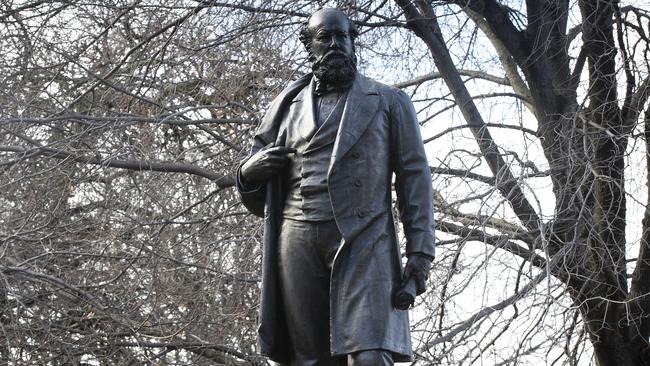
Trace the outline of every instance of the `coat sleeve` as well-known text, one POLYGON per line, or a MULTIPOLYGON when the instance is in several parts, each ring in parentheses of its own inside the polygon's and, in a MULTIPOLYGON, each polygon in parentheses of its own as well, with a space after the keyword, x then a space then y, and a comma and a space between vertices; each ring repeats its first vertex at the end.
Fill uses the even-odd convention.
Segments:
POLYGON ((236 187, 242 202, 248 211, 259 217, 264 217, 264 211, 267 183, 262 183, 254 185, 245 184, 241 176, 241 167, 251 156, 276 139, 278 127, 274 116, 270 114, 278 108, 273 106, 281 102, 277 99, 271 104, 270 111, 263 118, 262 123, 258 129, 254 138, 252 147, 249 155, 241 161, 237 168, 235 176, 236 187))
POLYGON ((432 198, 431 174, 426 155, 415 110, 409 97, 402 91, 396 90, 393 96, 390 111, 391 135, 391 158, 393 170, 395 174, 395 189, 397 194, 398 208, 406 239, 406 254, 419 253, 435 257, 435 243, 432 198))
POLYGON ((248 186, 244 184, 241 179, 241 166, 248 158, 261 149, 271 143, 277 144, 282 138, 278 134, 285 110, 297 94, 308 84, 312 77, 312 74, 306 74, 286 87, 271 103, 255 135, 250 155, 242 161, 237 168, 236 175, 236 187, 238 191, 242 202, 249 211, 259 217, 264 217, 265 202, 268 184, 262 184, 254 186, 248 186))

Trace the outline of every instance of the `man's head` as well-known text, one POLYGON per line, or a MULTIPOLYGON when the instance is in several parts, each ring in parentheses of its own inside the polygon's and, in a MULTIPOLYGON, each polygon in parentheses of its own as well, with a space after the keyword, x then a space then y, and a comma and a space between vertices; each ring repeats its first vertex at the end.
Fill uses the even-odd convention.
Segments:
POLYGON ((300 39, 305 46, 309 54, 309 58, 312 63, 312 70, 318 79, 330 85, 337 85, 349 83, 354 77, 356 70, 356 61, 354 41, 358 34, 357 29, 345 14, 337 9, 325 8, 317 11, 311 15, 303 25, 300 35, 300 39))

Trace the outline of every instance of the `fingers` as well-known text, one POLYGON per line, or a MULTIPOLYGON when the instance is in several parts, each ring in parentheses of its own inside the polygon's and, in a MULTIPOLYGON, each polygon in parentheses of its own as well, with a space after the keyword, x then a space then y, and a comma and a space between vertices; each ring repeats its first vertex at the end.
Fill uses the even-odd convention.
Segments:
POLYGON ((266 163, 273 165, 281 165, 283 166, 287 164, 291 161, 290 153, 295 152, 295 149, 291 149, 294 151, 288 151, 286 147, 277 147, 270 151, 265 151, 262 160, 266 163))
POLYGON ((276 162, 285 162, 291 160, 291 158, 286 154, 277 155, 275 154, 267 154, 263 155, 263 161, 276 162))
POLYGON ((268 162, 272 164, 280 163, 285 165, 291 159, 287 154, 295 153, 296 149, 288 147, 282 146, 273 147, 265 148, 259 151, 255 154, 254 159, 264 164, 268 162))
POLYGON ((297 150, 294 148, 283 146, 275 146, 264 150, 265 153, 273 155, 284 155, 292 153, 295 153, 297 150))
POLYGON ((286 167, 290 162, 290 158, 286 156, 267 156, 263 161, 261 167, 261 168, 265 168, 278 169, 286 167))
POLYGON ((426 281, 427 281, 431 265, 430 260, 427 258, 415 256, 411 256, 407 262, 402 279, 402 287, 408 282, 410 278, 414 279, 416 283, 416 294, 419 295, 426 291, 426 281))
POLYGON ((290 164, 291 159, 288 155, 296 152, 296 149, 294 148, 283 146, 276 146, 263 150, 263 154, 260 160, 264 166, 275 169, 278 168, 284 168, 289 162, 290 164))
POLYGON ((425 292, 426 286, 427 276, 423 273, 419 271, 413 270, 407 273, 406 270, 403 277, 401 287, 405 286, 412 277, 415 281, 416 285, 416 295, 419 295, 425 292))
POLYGON ((291 163, 291 156, 288 155, 296 152, 296 149, 283 146, 273 146, 273 144, 269 144, 257 152, 252 156, 242 165, 241 170, 242 177, 249 182, 262 182, 278 174, 291 163))
POLYGON ((412 277, 416 278, 417 280, 418 274, 417 267, 414 266, 412 262, 408 261, 402 277, 402 281, 401 286, 405 286, 412 277))
POLYGON ((415 276, 416 284, 416 295, 419 295, 425 292, 426 290, 426 277, 421 275, 417 275, 415 276))
POLYGON ((289 162, 290 158, 288 154, 296 152, 296 149, 288 147, 282 146, 272 147, 264 148, 256 153, 252 158, 255 162, 254 164, 270 165, 285 164, 289 162))

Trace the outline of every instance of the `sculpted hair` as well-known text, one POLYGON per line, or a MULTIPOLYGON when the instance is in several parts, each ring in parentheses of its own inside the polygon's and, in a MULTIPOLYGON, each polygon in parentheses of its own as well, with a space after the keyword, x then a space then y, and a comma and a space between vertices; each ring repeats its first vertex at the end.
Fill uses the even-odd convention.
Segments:
MULTIPOLYGON (((308 26, 311 16, 311 15, 301 24, 301 28, 299 32, 299 39, 304 46, 308 53, 311 60, 313 58, 312 45, 312 34, 308 26)), ((349 18, 345 13, 337 9, 329 9, 335 11, 336 11, 344 15, 348 22, 349 26, 349 34, 352 41, 354 48, 354 42, 359 34, 359 32, 355 24, 349 18)))

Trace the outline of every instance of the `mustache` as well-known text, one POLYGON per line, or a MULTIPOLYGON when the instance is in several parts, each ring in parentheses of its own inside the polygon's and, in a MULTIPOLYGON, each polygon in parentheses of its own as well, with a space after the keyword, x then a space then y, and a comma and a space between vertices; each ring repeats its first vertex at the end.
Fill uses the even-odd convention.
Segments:
POLYGON ((313 62, 312 67, 316 69, 333 67, 350 66, 356 68, 356 57, 351 56, 344 52, 339 50, 332 50, 319 57, 313 62))
POLYGON ((338 50, 330 50, 316 60, 316 62, 324 62, 331 59, 336 58, 343 58, 347 59, 350 58, 345 52, 338 50))

